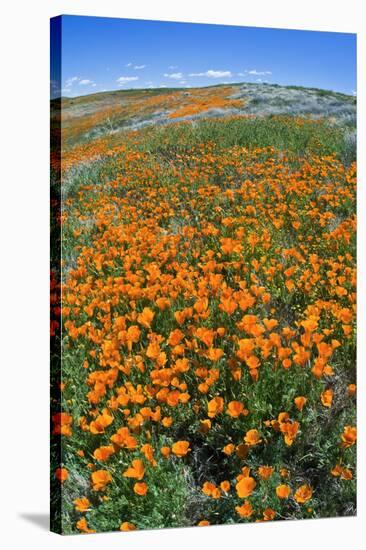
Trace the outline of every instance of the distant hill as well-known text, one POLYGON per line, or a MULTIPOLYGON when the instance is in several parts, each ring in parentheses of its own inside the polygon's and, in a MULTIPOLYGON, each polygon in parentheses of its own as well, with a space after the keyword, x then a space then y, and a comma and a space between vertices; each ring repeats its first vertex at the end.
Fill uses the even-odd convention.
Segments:
POLYGON ((244 115, 260 117, 275 115, 305 116, 312 118, 326 117, 332 123, 349 128, 351 133, 355 131, 356 121, 356 97, 322 89, 288 86, 264 83, 242 83, 220 85, 201 88, 165 88, 120 90, 96 93, 72 98, 64 97, 51 101, 51 114, 59 117, 59 108, 62 104, 62 116, 63 136, 69 145, 122 131, 138 129, 144 126, 166 124, 178 121, 227 116, 244 115))

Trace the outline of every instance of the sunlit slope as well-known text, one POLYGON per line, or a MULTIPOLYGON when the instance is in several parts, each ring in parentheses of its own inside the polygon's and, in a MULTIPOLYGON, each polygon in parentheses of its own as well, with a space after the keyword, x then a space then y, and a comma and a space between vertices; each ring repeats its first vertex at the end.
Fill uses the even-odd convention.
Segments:
POLYGON ((69 145, 107 135, 114 134, 127 129, 137 129, 145 125, 158 124, 167 124, 177 121, 236 115, 241 116, 294 115, 316 117, 327 117, 337 123, 351 127, 355 125, 356 107, 355 97, 329 91, 301 87, 243 83, 243 84, 213 86, 205 88, 124 90, 107 92, 72 98, 62 98, 63 140, 69 145))

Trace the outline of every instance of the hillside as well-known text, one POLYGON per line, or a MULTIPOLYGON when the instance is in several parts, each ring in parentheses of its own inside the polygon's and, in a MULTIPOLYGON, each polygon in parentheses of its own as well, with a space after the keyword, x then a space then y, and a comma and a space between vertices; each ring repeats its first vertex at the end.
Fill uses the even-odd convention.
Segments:
POLYGON ((328 91, 260 84, 241 84, 189 89, 127 90, 53 101, 51 176, 52 218, 52 453, 53 523, 56 530, 72 533, 347 516, 356 514, 356 138, 355 128, 356 98, 328 91))
MULTIPOLYGON (((356 98, 335 92, 311 88, 265 84, 242 83, 231 85, 222 85, 203 88, 169 88, 123 90, 100 93, 73 98, 62 98, 63 139, 71 146, 78 143, 128 130, 135 130, 148 125, 163 125, 184 120, 195 120, 228 116, 251 116, 262 117, 272 115, 286 115, 316 118, 325 117, 332 123, 348 128, 352 140, 356 119, 356 98)), ((59 101, 52 101, 53 112, 58 111, 59 101)))

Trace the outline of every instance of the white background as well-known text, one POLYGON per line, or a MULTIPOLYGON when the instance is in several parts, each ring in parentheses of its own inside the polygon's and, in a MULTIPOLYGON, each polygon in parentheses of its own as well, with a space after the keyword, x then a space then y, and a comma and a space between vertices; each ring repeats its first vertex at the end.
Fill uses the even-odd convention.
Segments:
POLYGON ((0 539, 3 548, 36 547, 40 550, 48 548, 96 548, 106 544, 110 550, 122 546, 127 549, 153 548, 181 550, 202 545, 212 550, 220 547, 242 548, 251 544, 257 547, 309 549, 322 548, 333 550, 349 547, 358 549, 366 520, 365 415, 365 256, 361 249, 366 240, 365 193, 361 186, 365 178, 365 150, 366 28, 362 21, 362 1, 290 0, 223 1, 205 0, 121 0, 54 0, 48 1, 11 0, 2 4, 0 38, 1 42, 0 95, 1 182, 0 187, 0 408, 0 539), (350 518, 186 529, 65 537, 49 533, 47 525, 48 501, 48 250, 49 221, 48 214, 49 17, 63 13, 288 28, 351 32, 358 32, 359 193, 358 198, 359 288, 358 292, 359 324, 358 375, 359 481, 358 518, 350 518))

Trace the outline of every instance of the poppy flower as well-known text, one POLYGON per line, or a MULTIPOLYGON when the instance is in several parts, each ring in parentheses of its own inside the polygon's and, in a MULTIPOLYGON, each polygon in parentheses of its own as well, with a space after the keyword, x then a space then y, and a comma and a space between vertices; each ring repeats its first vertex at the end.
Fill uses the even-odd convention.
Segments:
POLYGON ((231 443, 229 444, 228 444, 223 448, 223 452, 227 455, 231 455, 234 451, 235 449, 235 445, 231 443))
POLYGON ((54 423, 53 432, 51 432, 55 435, 63 435, 69 437, 72 435, 72 431, 71 426, 73 422, 73 419, 71 415, 65 412, 61 412, 51 416, 54 423))
POLYGON ((237 493, 240 498, 245 498, 251 495, 256 486, 256 483, 255 479, 249 476, 250 477, 243 477, 236 485, 236 489, 237 493))
POLYGON ((89 533, 95 533, 96 531, 89 528, 88 525, 87 521, 85 518, 81 518, 76 524, 77 529, 85 533, 91 534, 89 533))
POLYGON ((334 393, 332 389, 327 389, 321 393, 321 401, 323 405, 324 406, 330 408, 332 404, 333 397, 333 393, 334 393))
POLYGON ((87 512, 90 507, 90 502, 87 497, 83 497, 74 500, 75 510, 76 510, 80 512, 87 512))
POLYGON ((208 417, 213 418, 219 414, 222 413, 224 405, 224 401, 222 397, 217 396, 208 402, 208 417))
POLYGON ((172 417, 164 417, 161 422, 163 426, 167 428, 171 426, 173 422, 173 421, 172 417))
POLYGON ((170 447, 166 446, 162 446, 164 447, 161 447, 160 451, 164 458, 170 457, 169 456, 171 452, 171 451, 170 447))
POLYGON ((260 438, 258 430, 254 429, 252 429, 248 431, 244 437, 244 442, 249 446, 254 446, 258 444, 263 440, 260 438))
POLYGON ((68 479, 69 475, 68 470, 65 468, 57 468, 55 471, 55 475, 56 479, 62 483, 63 483, 68 479))
POLYGON ((227 414, 233 418, 237 418, 241 415, 246 415, 247 412, 244 408, 244 406, 242 402, 236 401, 232 401, 228 403, 227 410, 227 414))
POLYGON ((117 433, 111 436, 110 440, 118 447, 133 450, 137 447, 137 441, 135 437, 131 435, 130 431, 128 427, 123 427, 118 429, 117 433))
POLYGON ((206 353, 206 357, 212 361, 215 362, 219 361, 220 358, 224 355, 224 351, 222 350, 223 349, 210 347, 206 353))
POLYGON ((144 455, 147 460, 149 461, 152 466, 157 466, 157 463, 155 459, 154 458, 154 454, 153 447, 149 444, 145 444, 141 446, 141 451, 144 455))
POLYGON ((141 332, 138 326, 134 325, 128 328, 126 335, 126 339, 129 351, 131 351, 133 344, 138 342, 139 341, 141 332))
POLYGON ((310 485, 306 484, 304 484, 297 489, 294 495, 295 500, 300 504, 303 504, 310 500, 312 496, 313 490, 310 485))
POLYGON ((202 488, 202 492, 207 496, 212 496, 217 489, 217 486, 213 483, 207 481, 203 484, 202 488))
POLYGON ((106 428, 111 425, 114 419, 113 417, 108 410, 109 409, 104 409, 102 414, 97 416, 96 420, 91 422, 90 425, 90 432, 93 434, 99 434, 104 433, 106 428))
POLYGON ((120 526, 120 530, 123 531, 132 531, 137 529, 135 525, 133 523, 127 522, 123 522, 120 526))
POLYGON ((112 477, 110 473, 106 470, 97 470, 91 474, 91 477, 93 490, 97 491, 101 491, 105 489, 107 485, 108 484, 112 481, 112 477))
POLYGON ((263 512, 263 520, 266 521, 271 521, 275 518, 276 514, 276 512, 271 508, 266 508, 263 512))
POLYGON ((222 491, 227 492, 225 493, 229 492, 230 488, 230 482, 226 480, 220 483, 220 487, 222 491))
POLYGON ((289 496, 291 492, 291 490, 289 486, 285 484, 282 484, 276 487, 276 494, 278 498, 283 499, 287 499, 289 496))
POLYGON ((142 312, 138 315, 137 320, 141 325, 147 328, 151 328, 150 327, 155 315, 153 311, 149 308, 145 307, 142 312))
POLYGON ((296 421, 288 421, 280 424, 280 430, 283 434, 286 445, 291 446, 296 437, 299 427, 299 423, 296 421))
POLYGON ((212 425, 212 423, 210 419, 206 419, 201 421, 200 422, 199 432, 203 434, 208 433, 212 425))
POLYGON ((271 477, 274 471, 274 468, 270 466, 260 466, 258 469, 258 474, 262 479, 267 480, 271 477))
POLYGON ((357 428, 349 425, 344 427, 344 430, 342 435, 341 436, 341 446, 345 448, 351 447, 351 446, 355 444, 357 437, 357 428))
POLYGON ((94 458, 99 461, 106 461, 115 451, 113 445, 108 445, 110 446, 103 446, 96 449, 95 450, 93 454, 94 458))
POLYGON ((299 411, 303 411, 302 410, 305 405, 307 401, 307 398, 303 396, 299 396, 295 398, 294 401, 296 407, 299 411))
POLYGON ((136 484, 135 482, 133 489, 136 494, 140 496, 144 496, 147 494, 148 490, 148 485, 144 482, 137 482, 136 484))
POLYGON ((342 467, 340 464, 336 464, 336 466, 335 467, 331 469, 331 474, 336 477, 340 477, 345 480, 349 480, 353 478, 353 475, 350 469, 342 467))
POLYGON ((187 441, 182 440, 175 442, 172 446, 172 453, 179 457, 183 457, 191 450, 190 447, 190 443, 187 441))
POLYGON ((235 508, 236 512, 240 515, 240 517, 246 518, 251 517, 254 511, 250 502, 248 501, 244 501, 244 503, 240 506, 236 506, 235 508))
POLYGON ((128 467, 123 474, 124 477, 133 478, 140 480, 144 477, 145 471, 144 465, 141 459, 135 459, 133 460, 132 461, 132 466, 128 467))

